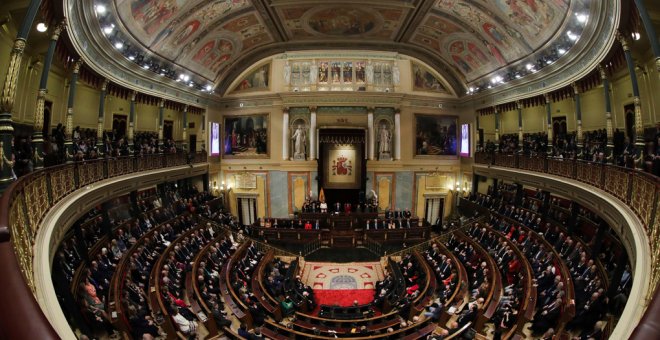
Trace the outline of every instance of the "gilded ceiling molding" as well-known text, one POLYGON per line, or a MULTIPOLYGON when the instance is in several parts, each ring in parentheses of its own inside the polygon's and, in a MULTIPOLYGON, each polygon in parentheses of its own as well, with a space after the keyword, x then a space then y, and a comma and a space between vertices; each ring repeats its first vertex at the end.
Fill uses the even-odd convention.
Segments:
POLYGON ((200 93, 196 90, 188 90, 178 83, 162 77, 156 78, 155 73, 143 69, 122 57, 118 58, 118 53, 106 37, 102 36, 101 30, 90 32, 89 28, 99 24, 88 20, 95 20, 95 13, 90 1, 65 0, 63 4, 65 15, 68 20, 69 38, 74 48, 86 65, 102 76, 119 85, 138 92, 185 104, 205 107, 216 101, 207 94, 200 93))
POLYGON ((577 57, 569 58, 561 58, 556 62, 533 75, 524 77, 518 80, 509 82, 504 86, 499 86, 487 91, 472 95, 466 104, 483 103, 479 105, 475 105, 475 109, 507 103, 548 93, 571 84, 587 75, 599 66, 600 62, 606 57, 615 42, 621 14, 621 1, 594 1, 590 4, 597 7, 593 12, 599 15, 591 15, 589 20, 599 20, 597 25, 587 25, 585 31, 581 33, 581 38, 576 45, 572 47, 570 53, 577 57))

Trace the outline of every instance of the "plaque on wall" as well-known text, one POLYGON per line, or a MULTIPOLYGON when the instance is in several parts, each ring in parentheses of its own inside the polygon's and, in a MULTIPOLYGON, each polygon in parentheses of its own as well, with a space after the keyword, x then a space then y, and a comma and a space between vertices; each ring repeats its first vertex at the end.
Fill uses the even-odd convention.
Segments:
POLYGON ((434 174, 429 174, 431 175, 426 176, 425 187, 425 189, 430 190, 437 190, 445 188, 445 184, 447 180, 447 176, 434 174))
POLYGON ((257 179, 256 181, 257 176, 254 174, 249 173, 245 172, 247 173, 236 174, 234 175, 235 187, 239 189, 256 189, 257 187, 257 179))

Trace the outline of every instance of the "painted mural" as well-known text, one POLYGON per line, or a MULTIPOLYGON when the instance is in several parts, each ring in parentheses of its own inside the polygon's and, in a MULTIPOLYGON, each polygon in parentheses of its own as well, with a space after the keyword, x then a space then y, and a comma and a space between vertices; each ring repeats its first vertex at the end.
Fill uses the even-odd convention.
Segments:
MULTIPOLYGON (((302 40, 321 42, 326 38, 351 40, 368 38, 377 41, 395 42, 395 37, 403 37, 402 43, 409 43, 419 46, 453 67, 469 80, 483 76, 513 61, 518 60, 546 44, 568 16, 569 0, 435 0, 422 19, 410 26, 406 19, 426 1, 390 1, 379 4, 357 1, 349 4, 339 5, 326 2, 274 2, 271 7, 276 18, 265 17, 254 6, 252 0, 114 0, 117 13, 129 34, 153 52, 209 79, 217 79, 248 51, 276 42, 271 32, 283 32, 285 41, 293 42, 302 40)), ((332 65, 328 65, 328 83, 333 82, 332 65)))
POLYGON ((415 114, 415 130, 416 134, 415 147, 415 157, 450 155, 457 156, 457 117, 453 116, 431 115, 427 115, 415 114))
POLYGON ((249 90, 256 91, 263 90, 267 90, 269 87, 269 78, 270 64, 266 64, 257 68, 257 69, 253 71, 244 78, 241 81, 233 90, 232 93, 241 92, 249 90))
POLYGON ((304 38, 312 38, 322 36, 348 38, 366 36, 377 38, 390 39, 399 27, 409 8, 399 7, 378 7, 359 5, 338 6, 326 5, 321 6, 303 5, 280 7, 277 10, 291 36, 297 39, 304 38))
POLYGON ((268 158, 268 151, 269 119, 268 114, 254 114, 256 115, 234 116, 225 116, 224 120, 223 141, 223 158, 268 158))
POLYGON ((424 91, 443 92, 447 92, 446 88, 442 84, 438 78, 430 72, 430 70, 418 64, 413 62, 412 64, 413 74, 413 89, 416 91, 424 91))

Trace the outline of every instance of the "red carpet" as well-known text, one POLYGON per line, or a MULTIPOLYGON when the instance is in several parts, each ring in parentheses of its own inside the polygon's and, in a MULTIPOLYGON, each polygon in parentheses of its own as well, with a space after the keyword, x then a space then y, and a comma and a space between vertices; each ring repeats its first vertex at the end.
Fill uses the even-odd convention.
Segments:
POLYGON ((374 294, 374 290, 370 289, 356 289, 348 290, 314 290, 314 295, 317 305, 317 306, 324 305, 336 305, 344 307, 351 306, 356 299, 359 305, 367 304, 373 301, 374 294))

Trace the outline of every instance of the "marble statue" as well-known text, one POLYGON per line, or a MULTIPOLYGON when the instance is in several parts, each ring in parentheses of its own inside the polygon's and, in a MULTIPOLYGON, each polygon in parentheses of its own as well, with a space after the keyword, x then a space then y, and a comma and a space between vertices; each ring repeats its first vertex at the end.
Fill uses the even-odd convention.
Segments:
POLYGON ((298 126, 291 138, 294 142, 294 160, 305 160, 305 156, 306 134, 304 129, 302 125, 298 125, 298 126))
POLYGON ((386 159, 391 159, 391 151, 390 147, 391 137, 390 131, 387 128, 386 124, 381 124, 378 139, 379 144, 378 147, 379 156, 379 160, 386 159))

